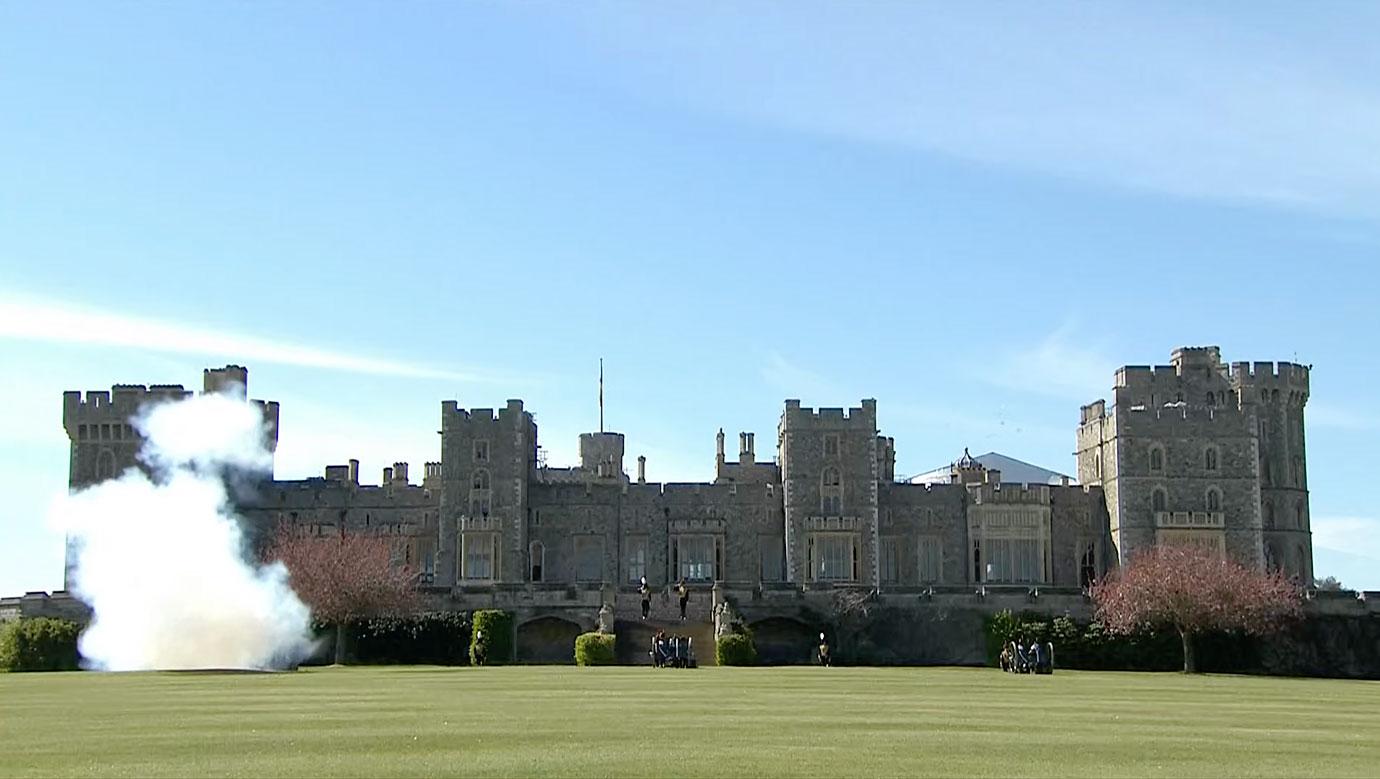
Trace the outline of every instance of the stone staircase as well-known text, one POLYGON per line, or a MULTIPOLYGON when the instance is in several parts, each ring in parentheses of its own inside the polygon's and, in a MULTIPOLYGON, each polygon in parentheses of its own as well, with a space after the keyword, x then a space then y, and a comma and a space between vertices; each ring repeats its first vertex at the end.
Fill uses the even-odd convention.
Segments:
POLYGON ((646 620, 641 619, 641 596, 635 591, 620 591, 616 593, 614 606, 616 639, 615 652, 619 663, 631 665, 652 665, 649 652, 651 639, 659 629, 669 634, 692 638, 697 664, 704 666, 714 665, 714 636, 712 596, 708 589, 690 591, 685 621, 680 621, 678 600, 673 592, 657 591, 652 592, 650 613, 646 620))

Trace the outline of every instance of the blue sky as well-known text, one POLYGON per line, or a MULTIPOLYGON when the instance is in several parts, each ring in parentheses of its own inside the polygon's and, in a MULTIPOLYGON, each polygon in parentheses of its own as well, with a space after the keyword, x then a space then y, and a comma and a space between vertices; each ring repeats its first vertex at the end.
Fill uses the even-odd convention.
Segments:
POLYGON ((439 402, 491 407, 521 396, 535 412, 552 463, 573 461, 577 433, 597 428, 596 361, 605 358, 609 427, 622 431, 655 480, 709 479, 715 430, 754 430, 770 443, 783 398, 837 406, 876 396, 882 429, 897 439, 899 472, 924 472, 971 446, 1070 471, 1078 405, 1106 395, 1117 364, 1164 362, 1177 344, 1221 344, 1227 360, 1294 360, 1315 365, 1308 431, 1317 572, 1380 590, 1380 519, 1367 495, 1370 443, 1380 428, 1374 343, 1380 231, 1380 9, 1370 4, 772 4, 46 4, 0 5, 0 530, 0 593, 59 586, 62 540, 44 525, 47 503, 66 486, 67 446, 60 425, 60 392, 121 382, 198 384, 202 367, 234 361, 251 366, 251 394, 283 402, 278 475, 299 478, 355 456, 372 479, 387 462, 437 459, 439 402))

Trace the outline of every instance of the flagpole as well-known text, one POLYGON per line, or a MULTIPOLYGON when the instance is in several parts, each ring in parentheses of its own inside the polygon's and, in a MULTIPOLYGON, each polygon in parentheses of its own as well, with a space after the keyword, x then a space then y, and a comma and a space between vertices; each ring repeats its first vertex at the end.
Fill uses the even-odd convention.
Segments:
POLYGON ((603 361, 600 357, 599 364, 599 395, 600 433, 604 433, 604 410, 603 387, 603 361))

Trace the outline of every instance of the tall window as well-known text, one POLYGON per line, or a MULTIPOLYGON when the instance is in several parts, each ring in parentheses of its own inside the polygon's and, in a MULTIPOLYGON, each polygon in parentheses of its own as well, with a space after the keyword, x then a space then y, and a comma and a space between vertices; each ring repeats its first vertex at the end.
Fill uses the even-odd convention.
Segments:
POLYGON ((897 584, 901 578, 901 546, 895 536, 887 536, 880 539, 880 554, 879 569, 881 583, 897 584))
POLYGON ((491 484, 488 472, 483 469, 476 470, 472 478, 472 486, 470 496, 470 512, 472 516, 487 517, 491 510, 491 484))
POLYGON ((113 478, 115 474, 115 458, 113 453, 109 450, 102 450, 98 455, 96 465, 96 479, 102 480, 113 478))
POLYGON ((784 580, 784 542, 782 536, 774 535, 762 535, 759 540, 759 547, 761 580, 765 582, 778 582, 784 580))
POLYGON ((942 580, 942 546, 939 538, 932 536, 922 536, 919 540, 918 552, 919 572, 919 581, 923 583, 935 583, 942 580))
POLYGON ((1103 471, 1102 464, 1102 455, 1100 449, 1094 454, 1094 474, 1096 479, 1101 480, 1103 471))
POLYGON ((1044 580, 1043 547, 1039 539, 1001 538, 988 538, 986 548, 986 581, 1000 582, 1037 583, 1044 580))
POLYGON ((1160 446, 1155 446, 1150 449, 1150 470, 1153 472, 1162 472, 1164 468, 1164 451, 1160 446))
POLYGON ((857 561, 857 548, 855 535, 847 533, 816 533, 810 538, 811 567, 816 581, 852 581, 856 579, 857 561))
POLYGON ((648 548, 647 537, 638 535, 627 537, 626 558, 626 582, 638 582, 647 572, 647 560, 648 548))
POLYGON ((1294 525, 1295 529, 1303 529, 1305 525, 1304 522, 1304 512, 1302 500, 1300 501, 1295 504, 1294 515, 1294 525))
POLYGON ((1267 502, 1264 507, 1264 525, 1266 529, 1272 529, 1275 524, 1275 517, 1273 505, 1267 502))
POLYGON ((463 549, 462 554, 462 578, 468 580, 490 580, 494 578, 495 549, 495 536, 490 533, 462 534, 463 549))
POLYGON ((577 581, 587 582, 594 581, 601 581, 603 577, 604 540, 601 536, 588 535, 574 536, 575 568, 575 577, 577 581))
POLYGON ((827 456, 837 456, 839 453, 839 436, 836 434, 827 434, 824 438, 824 454, 827 456))
POLYGON ((1080 560, 1080 572, 1079 579, 1081 587, 1086 588, 1092 585, 1095 581, 1097 576, 1096 561, 1096 548, 1094 542, 1088 542, 1084 547, 1080 560))
POLYGON ((1220 490, 1215 487, 1210 487, 1206 494, 1206 503, 1208 512, 1216 512, 1221 511, 1222 501, 1220 490))
POLYGON ((1204 455, 1205 470, 1210 471, 1218 471, 1218 459, 1219 453, 1216 446, 1206 448, 1204 455))
POLYGON ((708 535, 683 535, 675 537, 675 567, 678 577, 690 581, 711 581, 715 579, 716 543, 714 536, 708 535))
POLYGON ((533 582, 540 582, 544 581, 544 545, 539 541, 533 541, 529 547, 529 580, 533 582))
POLYGON ((474 443, 474 451, 473 460, 476 462, 488 462, 489 458, 489 442, 486 440, 476 440, 474 443))
POLYGON ((842 515, 842 494, 841 475, 838 469, 831 466, 824 469, 821 479, 821 510, 823 514, 831 516, 842 515))
POLYGON ((1162 512, 1167 511, 1167 494, 1163 488, 1156 488, 1152 494, 1152 510, 1156 512, 1162 512))

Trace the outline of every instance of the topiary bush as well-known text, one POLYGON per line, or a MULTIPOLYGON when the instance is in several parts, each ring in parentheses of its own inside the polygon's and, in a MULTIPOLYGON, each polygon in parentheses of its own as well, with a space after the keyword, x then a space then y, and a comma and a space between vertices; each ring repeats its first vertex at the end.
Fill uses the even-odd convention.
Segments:
POLYGON ((512 662, 514 647, 514 625, 512 613, 500 610, 478 610, 473 613, 471 621, 472 629, 470 645, 470 664, 478 664, 475 659, 475 650, 479 634, 482 633, 486 644, 486 657, 484 665, 497 665, 512 662))
POLYGON ((67 620, 49 618, 28 618, 11 622, 0 628, 0 669, 11 671, 56 671, 77 670, 79 666, 78 638, 82 628, 75 623, 67 620))
POLYGON ((575 661, 578 666, 615 665, 615 635, 593 632, 580 634, 576 639, 574 647, 575 661))
POLYGON ((755 644, 750 635, 742 633, 735 633, 719 637, 716 642, 716 663, 721 666, 748 666, 755 665, 757 661, 757 654, 755 644))

